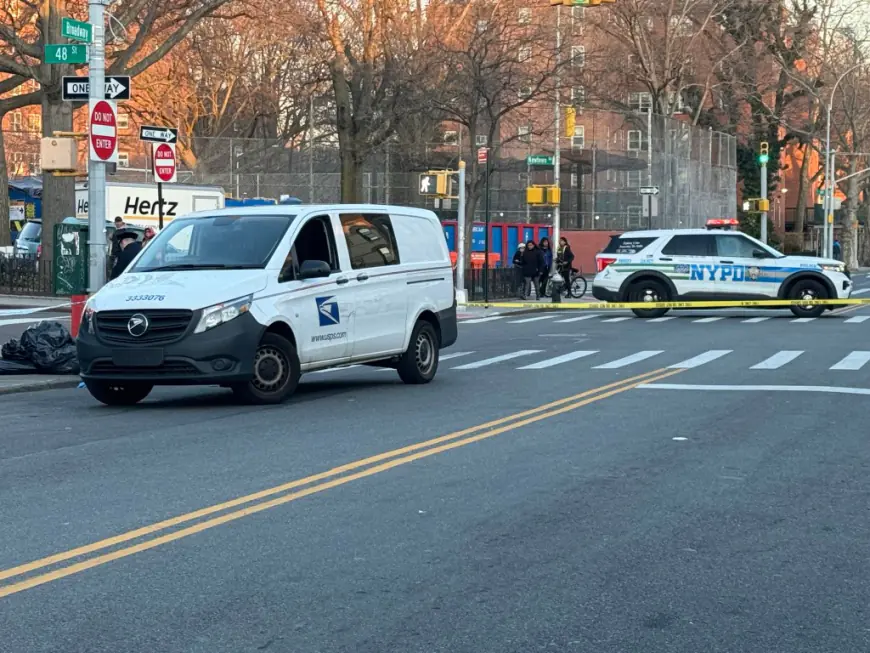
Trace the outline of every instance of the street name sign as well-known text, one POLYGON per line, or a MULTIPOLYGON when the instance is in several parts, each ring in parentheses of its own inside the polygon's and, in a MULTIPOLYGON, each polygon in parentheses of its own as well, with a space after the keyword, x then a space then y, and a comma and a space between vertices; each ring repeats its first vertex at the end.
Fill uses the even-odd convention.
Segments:
POLYGON ((178 132, 177 128, 171 128, 155 126, 141 126, 139 138, 143 141, 159 143, 169 143, 173 144, 177 142, 178 132))
POLYGON ((658 195, 660 191, 659 186, 648 186, 640 188, 640 195, 658 195))
POLYGON ((63 37, 78 41, 85 43, 91 43, 92 39, 92 26, 88 23, 75 20, 67 17, 62 18, 61 33, 63 37))
POLYGON ((527 158, 527 164, 531 166, 554 166, 554 159, 552 156, 544 155, 529 155, 527 158))
MULTIPOLYGON (((88 77, 64 76, 62 80, 62 100, 67 101, 89 101, 90 83, 88 77)), ((106 76, 105 81, 105 99, 118 100, 128 100, 131 96, 131 81, 129 76, 106 76)))
POLYGON ((177 170, 176 149, 174 144, 161 143, 153 146, 153 168, 157 182, 168 183, 176 183, 177 170))
POLYGON ((76 44, 46 44, 44 47, 44 62, 47 64, 84 64, 88 62, 88 46, 76 44))
POLYGON ((89 106, 89 131, 90 159, 94 161, 103 162, 117 163, 118 159, 117 110, 116 102, 109 100, 91 100, 89 106))

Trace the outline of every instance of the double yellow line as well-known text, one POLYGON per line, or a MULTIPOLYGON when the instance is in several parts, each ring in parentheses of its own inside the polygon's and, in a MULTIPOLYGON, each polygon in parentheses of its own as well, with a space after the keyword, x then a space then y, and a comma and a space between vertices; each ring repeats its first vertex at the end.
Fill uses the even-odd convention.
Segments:
POLYGON ((14 594, 124 558, 254 514, 418 460, 496 436, 576 409, 634 388, 641 384, 653 382, 680 373, 681 369, 659 369, 590 390, 531 409, 432 439, 359 460, 316 474, 152 524, 83 546, 0 571, 0 581, 24 577, 0 586, 0 598, 14 594), (183 528, 171 530, 188 522, 197 522, 183 528), (91 557, 86 557, 107 549, 114 549, 91 557), (81 557, 87 558, 77 562, 70 562, 81 557), (33 574, 51 567, 55 569, 33 574))

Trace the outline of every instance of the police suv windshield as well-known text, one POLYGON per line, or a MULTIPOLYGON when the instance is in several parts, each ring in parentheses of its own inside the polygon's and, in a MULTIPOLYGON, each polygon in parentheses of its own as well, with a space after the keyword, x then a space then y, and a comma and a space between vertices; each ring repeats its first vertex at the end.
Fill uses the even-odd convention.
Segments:
POLYGON ((213 269, 264 269, 295 216, 291 215, 219 215, 219 216, 174 220, 147 245, 138 261, 129 271, 134 272, 144 272, 164 270, 213 269))

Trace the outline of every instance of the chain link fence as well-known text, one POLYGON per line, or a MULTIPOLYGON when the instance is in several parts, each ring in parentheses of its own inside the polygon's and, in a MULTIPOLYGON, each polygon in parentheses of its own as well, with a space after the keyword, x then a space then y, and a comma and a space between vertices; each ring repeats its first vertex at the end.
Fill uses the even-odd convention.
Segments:
MULTIPOLYGON (((647 114, 578 109, 572 138, 561 137, 561 225, 569 229, 624 230, 650 227, 657 228, 701 227, 709 217, 736 217, 737 166, 735 137, 694 126, 682 120, 647 114), (647 215, 640 189, 648 185, 659 188, 654 215, 647 215)), ((275 139, 213 138, 201 137, 179 149, 179 183, 221 186, 228 195, 243 198, 293 196, 305 202, 331 203, 340 201, 340 162, 337 144, 296 145, 275 139)), ((438 202, 417 193, 418 173, 431 169, 456 168, 460 156, 472 162, 480 142, 470 146, 466 132, 447 130, 441 143, 386 143, 369 154, 362 170, 363 201, 435 208, 444 219, 456 218, 456 203, 445 200, 438 202)), ((551 127, 538 134, 531 127, 504 141, 492 163, 494 171, 490 184, 493 221, 552 223, 552 207, 528 207, 525 190, 529 184, 553 184, 553 168, 528 166, 528 155, 552 156, 555 137, 551 127)), ((148 144, 140 142, 131 129, 121 138, 119 167, 109 181, 152 182, 148 144)), ((38 158, 38 137, 16 133, 12 139, 7 134, 7 158, 12 173, 30 174, 34 153, 38 158)), ((476 208, 476 218, 483 219, 483 201, 476 208)))

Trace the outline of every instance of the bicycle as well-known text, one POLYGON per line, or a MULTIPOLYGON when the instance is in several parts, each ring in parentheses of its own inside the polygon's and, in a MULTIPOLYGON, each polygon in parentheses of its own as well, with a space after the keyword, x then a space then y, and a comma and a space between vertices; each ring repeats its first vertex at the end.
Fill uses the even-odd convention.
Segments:
MULTIPOLYGON (((572 269, 571 273, 570 292, 570 297, 579 299, 583 297, 587 291, 588 285, 587 281, 580 270, 572 269)), ((546 287, 546 296, 552 297, 552 279, 548 279, 546 287)), ((562 295, 566 297, 566 294, 563 285, 562 295)))

